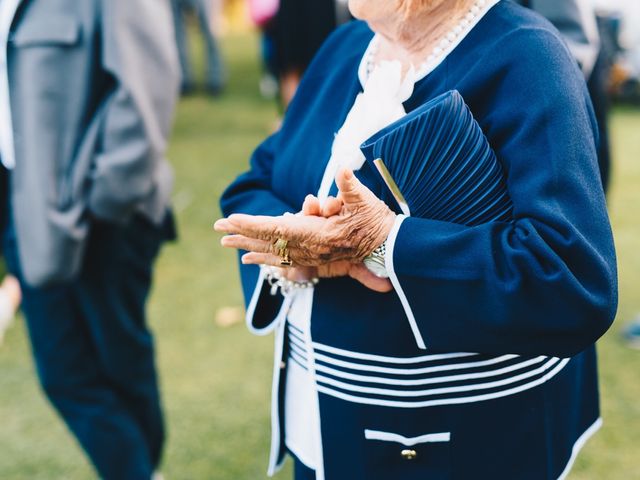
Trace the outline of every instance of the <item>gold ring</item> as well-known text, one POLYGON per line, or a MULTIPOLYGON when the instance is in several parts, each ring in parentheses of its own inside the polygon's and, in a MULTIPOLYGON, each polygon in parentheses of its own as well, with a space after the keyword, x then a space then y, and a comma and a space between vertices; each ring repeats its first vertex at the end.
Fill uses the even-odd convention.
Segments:
POLYGON ((288 241, 284 239, 278 238, 274 244, 274 246, 277 251, 280 258, 280 266, 286 267, 290 267, 293 263, 289 257, 289 252, 287 247, 288 241))
POLYGON ((280 266, 285 267, 291 267, 293 264, 293 262, 289 259, 288 254, 288 252, 285 252, 285 256, 280 258, 282 259, 280 261, 280 266))
POLYGON ((280 238, 278 238, 274 244, 275 249, 279 252, 279 255, 282 255, 281 251, 282 252, 287 249, 288 241, 284 239, 280 238))

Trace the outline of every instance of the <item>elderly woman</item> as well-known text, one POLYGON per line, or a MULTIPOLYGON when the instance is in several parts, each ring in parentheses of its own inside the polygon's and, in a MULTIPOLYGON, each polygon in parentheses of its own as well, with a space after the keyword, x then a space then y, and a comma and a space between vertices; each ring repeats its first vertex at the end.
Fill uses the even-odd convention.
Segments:
POLYGON ((288 451, 296 458, 296 479, 564 479, 583 443, 600 427, 595 342, 609 327, 616 309, 615 254, 596 159, 596 126, 581 73, 555 29, 541 18, 506 0, 349 0, 351 11, 360 20, 338 30, 326 43, 307 72, 279 130, 254 152, 250 170, 238 178, 222 196, 225 218, 216 223, 223 245, 244 251, 241 270, 250 330, 260 335, 275 331, 271 473, 279 467, 288 451), (452 88, 460 91, 503 167, 513 207, 513 220, 470 226, 396 214, 381 201, 381 187, 352 170, 366 170, 358 145, 383 127, 452 88))

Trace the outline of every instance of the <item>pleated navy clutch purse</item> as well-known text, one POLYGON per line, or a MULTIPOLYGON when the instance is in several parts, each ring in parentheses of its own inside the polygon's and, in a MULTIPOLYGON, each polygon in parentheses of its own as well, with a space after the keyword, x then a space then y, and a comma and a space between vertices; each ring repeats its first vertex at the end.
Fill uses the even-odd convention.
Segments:
POLYGON ((508 194, 503 170, 481 129, 458 91, 452 90, 441 95, 375 134, 360 147, 367 161, 380 176, 380 181, 387 185, 390 194, 382 198, 394 209, 407 215, 473 226, 494 221, 508 221, 512 218, 513 206, 508 194))

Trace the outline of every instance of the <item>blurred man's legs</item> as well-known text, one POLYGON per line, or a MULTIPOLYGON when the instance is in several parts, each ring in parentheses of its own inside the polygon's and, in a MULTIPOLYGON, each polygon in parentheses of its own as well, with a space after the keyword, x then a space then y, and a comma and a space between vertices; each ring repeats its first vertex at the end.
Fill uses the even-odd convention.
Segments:
POLYGON ((176 42, 181 70, 181 90, 182 94, 188 94, 194 91, 195 87, 195 78, 190 63, 190 59, 189 48, 184 15, 184 11, 187 4, 185 0, 171 0, 173 14, 176 42))
MULTIPOLYGON (((103 479, 136 480, 150 478, 160 460, 164 436, 163 423, 154 360, 153 339, 145 324, 145 303, 151 284, 152 264, 166 233, 140 219, 126 227, 104 224, 94 225, 81 276, 75 281, 49 288, 32 288, 23 284, 23 308, 27 319, 34 357, 42 388, 85 450, 103 479)), ((20 278, 20 268, 12 224, 9 220, 4 237, 4 252, 10 270, 20 278)))
POLYGON ((591 74, 588 80, 588 89, 598 124, 599 139, 598 148, 598 162, 602 183, 606 194, 610 183, 611 163, 610 146, 608 128, 609 105, 610 101, 608 97, 607 87, 610 70, 607 59, 601 51, 591 74))
POLYGON ((219 45, 212 25, 214 20, 212 17, 219 14, 219 5, 211 0, 171 0, 173 11, 175 33, 182 74, 182 93, 187 94, 193 92, 196 84, 193 69, 190 62, 190 52, 184 14, 187 9, 193 10, 197 18, 204 43, 206 57, 205 72, 205 89, 212 94, 219 94, 224 87, 225 79, 225 70, 219 45))
POLYGON ((224 66, 218 40, 216 34, 213 28, 213 22, 219 20, 217 15, 220 15, 220 6, 217 0, 195 0, 195 6, 201 31, 205 42, 206 54, 205 86, 208 92, 214 94, 219 94, 224 87, 225 79, 225 75, 224 66))

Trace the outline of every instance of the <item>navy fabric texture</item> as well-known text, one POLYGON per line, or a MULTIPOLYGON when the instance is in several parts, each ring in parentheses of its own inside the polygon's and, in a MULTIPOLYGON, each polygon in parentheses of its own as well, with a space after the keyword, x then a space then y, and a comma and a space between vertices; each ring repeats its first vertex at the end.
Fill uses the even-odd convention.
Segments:
POLYGON ((81 275, 76 280, 45 288, 33 288, 22 281, 13 223, 10 218, 4 230, 3 249, 9 270, 21 280, 24 309, 38 375, 43 390, 89 457, 101 477, 107 480, 130 480, 149 479, 160 462, 164 438, 164 428, 154 358, 153 338, 146 324, 145 305, 151 284, 152 264, 163 241, 174 236, 172 221, 169 217, 161 229, 139 215, 125 226, 94 221, 81 275))
POLYGON ((294 480, 315 480, 315 472, 307 467, 301 462, 297 459, 295 459, 294 468, 294 480))
MULTIPOLYGON (((361 149, 367 161, 373 163, 372 170, 378 168, 375 162, 382 161, 407 203, 408 210, 405 214, 420 218, 446 221, 471 226, 494 221, 508 221, 512 219, 512 204, 507 192, 504 173, 481 129, 470 112, 459 92, 454 90, 443 93, 377 133, 363 144, 361 149)), ((397 199, 387 197, 382 198, 390 205, 397 204, 397 199)), ((380 181, 386 185, 385 179, 381 176, 380 181)))
MULTIPOLYGON (((599 418, 595 342, 609 327, 617 308, 617 279, 614 247, 597 165, 597 129, 583 77, 558 32, 548 22, 510 2, 503 1, 495 5, 443 63, 419 83, 404 107, 409 113, 447 91, 458 90, 483 131, 504 171, 507 191, 513 203, 513 220, 472 226, 422 218, 407 217, 400 228, 393 251, 393 265, 428 351, 419 349, 397 293, 376 294, 349 278, 323 279, 315 289, 310 333, 317 348, 345 349, 344 361, 355 362, 348 352, 398 357, 455 352, 478 352, 478 361, 495 355, 518 354, 516 361, 535 362, 540 355, 562 367, 538 378, 536 386, 473 402, 459 393, 441 403, 417 408, 395 407, 383 402, 399 399, 373 393, 364 400, 353 399, 355 387, 361 391, 381 385, 362 383, 344 386, 344 378, 354 375, 345 367, 338 378, 318 379, 325 478, 332 479, 447 478, 556 479, 568 464, 575 441, 599 418), (364 428, 414 437, 429 433, 451 432, 448 444, 426 444, 420 447, 420 461, 411 463, 400 457, 400 446, 364 439, 364 428)), ((229 187, 221 199, 222 212, 273 215, 299 210, 307 194, 317 192, 335 137, 361 88, 357 75, 359 63, 373 34, 364 22, 355 22, 337 30, 312 62, 286 115, 281 130, 258 147, 251 159, 251 168, 229 187)), ((254 319, 263 327, 273 320, 281 299, 263 290, 254 319)), ((380 197, 385 193, 367 163, 357 176, 380 197)), ((240 266, 247 301, 255 287, 257 268, 240 266)), ((483 384, 481 393, 497 392, 483 384)), ((428 397, 443 400, 442 394, 428 397)))

